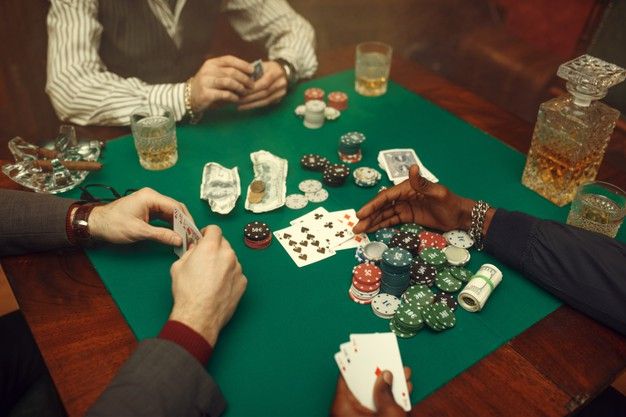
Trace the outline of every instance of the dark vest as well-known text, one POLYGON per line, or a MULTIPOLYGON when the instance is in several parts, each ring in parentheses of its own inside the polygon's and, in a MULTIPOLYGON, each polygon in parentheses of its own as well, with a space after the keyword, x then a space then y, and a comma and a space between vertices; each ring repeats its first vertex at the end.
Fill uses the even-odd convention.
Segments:
POLYGON ((178 23, 182 26, 181 35, 181 47, 178 48, 148 4, 147 0, 99 0, 98 20, 103 25, 99 54, 108 70, 123 77, 136 77, 150 84, 182 82, 197 72, 209 52, 215 19, 220 10, 220 0, 187 0, 178 23))

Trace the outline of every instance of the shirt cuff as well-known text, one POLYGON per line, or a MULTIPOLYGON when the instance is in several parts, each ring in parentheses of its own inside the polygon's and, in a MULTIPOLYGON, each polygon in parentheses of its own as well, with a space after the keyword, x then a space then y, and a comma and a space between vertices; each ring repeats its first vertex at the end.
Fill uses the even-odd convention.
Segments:
POLYGON ((198 333, 186 325, 180 322, 172 320, 168 320, 162 329, 158 336, 158 338, 171 341, 179 345, 199 361, 202 365, 206 365, 213 351, 212 346, 198 333))
POLYGON ((165 106, 172 110, 176 121, 180 121, 185 115, 186 111, 184 99, 185 83, 169 84, 159 84, 151 86, 148 95, 148 102, 165 106))
POLYGON ((523 271, 523 264, 526 256, 533 231, 539 219, 520 212, 512 212, 499 208, 495 212, 485 238, 485 250, 495 257, 519 270, 523 271))

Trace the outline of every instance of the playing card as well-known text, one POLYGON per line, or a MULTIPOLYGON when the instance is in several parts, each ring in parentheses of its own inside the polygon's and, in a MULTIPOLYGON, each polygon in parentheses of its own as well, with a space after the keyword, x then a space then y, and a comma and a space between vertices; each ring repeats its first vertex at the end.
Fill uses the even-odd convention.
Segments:
POLYGON ((303 215, 292 220, 290 223, 292 225, 309 221, 315 221, 326 217, 329 213, 324 207, 319 207, 303 215))
POLYGON ((181 211, 177 208, 174 208, 173 219, 173 229, 181 238, 183 242, 181 246, 174 248, 174 252, 180 257, 185 253, 190 245, 197 242, 202 236, 202 235, 195 225, 193 221, 181 211))
POLYGON ((263 70, 262 60, 257 60, 252 63, 252 64, 254 68, 253 72, 251 76, 252 80, 255 81, 259 79, 263 76, 264 71, 263 70))
POLYGON ((291 225, 305 225, 311 230, 332 249, 341 244, 347 241, 353 237, 352 227, 338 220, 336 216, 330 213, 322 207, 319 207, 314 210, 291 221, 291 225))
POLYGON ((406 411, 410 411, 411 407, 408 389, 404 375, 404 370, 396 337, 393 333, 376 333, 372 334, 354 334, 350 336, 350 341, 354 354, 351 358, 349 378, 357 382, 352 382, 348 386, 354 389, 353 393, 362 404, 375 411, 372 394, 375 381, 382 371, 387 370, 393 374, 392 392, 397 403, 406 411))
POLYGON ((302 267, 322 260, 334 255, 336 253, 327 246, 326 242, 305 224, 296 224, 274 232, 274 235, 298 267, 302 267))
MULTIPOLYGON (((351 229, 358 223, 358 219, 356 216, 356 211, 353 209, 348 209, 328 213, 351 229)), ((333 249, 337 251, 339 250, 350 249, 365 245, 370 242, 369 237, 364 233, 353 235, 352 239, 351 238, 333 248, 333 249)))
POLYGON ((388 150, 379 151, 378 160, 380 167, 386 171, 390 180, 396 184, 408 179, 409 171, 410 166, 417 164, 420 170, 420 175, 430 181, 435 183, 439 181, 422 163, 413 149, 392 149, 388 150))

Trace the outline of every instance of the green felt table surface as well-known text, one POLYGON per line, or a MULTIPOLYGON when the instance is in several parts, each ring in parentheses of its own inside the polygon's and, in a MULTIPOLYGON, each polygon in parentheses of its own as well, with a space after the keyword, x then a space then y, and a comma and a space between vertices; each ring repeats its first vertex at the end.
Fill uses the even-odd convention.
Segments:
MULTIPOLYGON (((253 177, 249 153, 264 149, 289 160, 288 194, 296 192, 299 181, 321 175, 302 170, 298 162, 303 153, 318 153, 335 160, 339 135, 354 130, 365 132, 364 159, 355 166, 376 166, 378 150, 401 147, 413 147, 426 166, 445 184, 458 193, 476 199, 484 199, 494 206, 523 211, 540 217, 564 221, 569 207, 559 208, 520 184, 525 156, 391 81, 387 95, 373 99, 354 94, 352 70, 302 84, 277 106, 244 113, 229 109, 209 114, 199 126, 183 125, 177 127, 179 163, 165 171, 147 171, 140 167, 131 136, 109 141, 102 158, 104 170, 90 174, 85 183, 105 183, 120 190, 149 186, 186 204, 199 227, 214 223, 220 226, 238 255, 250 284, 232 320, 223 330, 208 368, 229 401, 227 416, 260 415, 327 415, 338 373, 332 356, 351 333, 388 332, 388 322, 373 315, 369 307, 355 304, 347 296, 354 259, 354 250, 339 251, 334 257, 299 269, 276 241, 267 250, 251 250, 242 243, 242 227, 251 220, 265 220, 274 231, 287 226, 292 219, 321 205, 330 211, 360 207, 375 195, 377 188, 359 188, 350 181, 340 188, 329 188, 329 200, 296 211, 283 207, 270 213, 254 214, 244 210, 244 194, 230 214, 224 216, 212 213, 206 202, 199 199, 202 167, 211 160, 228 167, 238 166, 243 190, 253 177), (301 103, 305 87, 318 86, 327 91, 340 90, 348 92, 351 106, 338 119, 317 130, 306 129, 292 111, 301 103)), ((423 330, 413 339, 398 340, 404 364, 413 368, 414 404, 561 305, 558 300, 486 254, 473 251, 469 268, 475 270, 486 261, 500 266, 505 277, 482 312, 472 314, 458 308, 456 328, 442 333, 423 330)), ((87 250, 88 255, 138 340, 156 336, 167 318, 172 304, 169 269, 176 257, 171 248, 146 242, 130 246, 109 246, 87 250)), ((65 194, 76 198, 78 190, 65 194)))

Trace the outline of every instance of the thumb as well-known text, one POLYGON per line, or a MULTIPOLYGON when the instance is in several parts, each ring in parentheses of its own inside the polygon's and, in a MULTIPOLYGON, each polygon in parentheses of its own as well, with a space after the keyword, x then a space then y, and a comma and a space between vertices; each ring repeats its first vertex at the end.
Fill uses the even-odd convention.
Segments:
POLYGON ((411 187, 418 193, 426 193, 432 184, 432 183, 420 175, 418 165, 412 165, 409 170, 409 179, 411 187))
POLYGON ((377 379, 374 386, 373 398, 376 410, 378 413, 382 413, 383 411, 392 407, 398 407, 393 397, 391 387, 393 380, 393 376, 391 372, 388 371, 384 371, 377 379))
POLYGON ((177 233, 170 229, 159 227, 157 227, 146 224, 145 232, 145 237, 163 244, 171 246, 178 246, 182 245, 182 239, 177 233))

